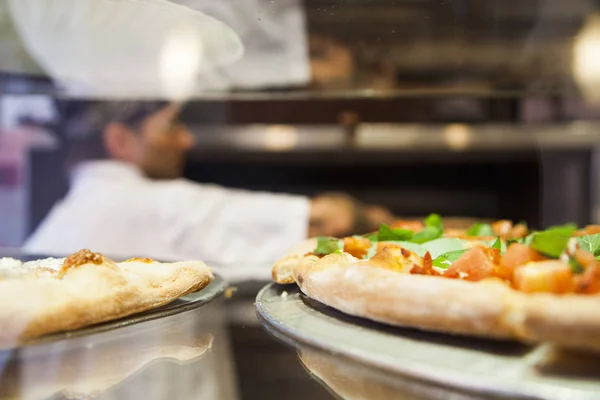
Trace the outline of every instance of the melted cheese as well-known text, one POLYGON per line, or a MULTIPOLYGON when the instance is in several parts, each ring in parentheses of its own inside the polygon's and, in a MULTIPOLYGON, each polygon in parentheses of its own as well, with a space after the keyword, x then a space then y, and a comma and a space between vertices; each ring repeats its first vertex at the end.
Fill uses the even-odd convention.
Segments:
POLYGON ((402 254, 398 259, 399 263, 402 267, 400 271, 401 272, 406 273, 410 273, 415 264, 421 267, 423 266, 423 259, 416 254, 412 252, 411 251, 408 257, 403 256, 402 254))
POLYGON ((0 261, 0 279, 16 279, 28 277, 43 277, 50 278, 56 275, 64 263, 64 259, 51 258, 33 261, 24 263, 19 260, 11 258, 2 258, 0 261))
POLYGON ((423 259, 415 253, 396 245, 391 245, 382 249, 373 256, 370 260, 366 261, 366 264, 377 267, 394 270, 403 273, 410 273, 416 264, 419 268, 423 266, 423 259))
POLYGON ((64 263, 65 259, 63 258, 48 258, 46 259, 38 260, 24 263, 23 267, 30 269, 39 269, 52 270, 58 272, 62 267, 64 263))
POLYGON ((0 270, 16 268, 17 267, 19 267, 24 264, 19 260, 12 258, 0 258, 0 270))

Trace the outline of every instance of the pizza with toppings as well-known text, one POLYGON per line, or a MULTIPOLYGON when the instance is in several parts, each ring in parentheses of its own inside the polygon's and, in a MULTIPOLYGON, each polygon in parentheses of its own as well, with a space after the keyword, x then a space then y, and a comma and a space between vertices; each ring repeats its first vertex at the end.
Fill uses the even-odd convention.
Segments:
POLYGON ((394 325, 448 333, 533 342, 548 342, 567 347, 600 350, 600 314, 597 308, 600 304, 600 227, 592 225, 580 230, 574 225, 557 226, 541 231, 530 231, 525 224, 514 224, 509 221, 475 224, 467 229, 444 229, 442 217, 434 214, 421 223, 398 223, 391 226, 383 225, 377 233, 343 238, 317 238, 304 243, 274 265, 273 279, 280 284, 296 283, 305 295, 347 314, 394 325))
POLYGON ((14 259, 0 259, 0 322, 4 328, 0 331, 0 346, 5 347, 34 338, 57 332, 68 331, 134 314, 167 304, 184 295, 201 290, 215 278, 205 263, 197 261, 162 263, 148 259, 136 258, 121 262, 115 262, 99 253, 83 250, 63 259, 47 259, 24 263, 14 259))

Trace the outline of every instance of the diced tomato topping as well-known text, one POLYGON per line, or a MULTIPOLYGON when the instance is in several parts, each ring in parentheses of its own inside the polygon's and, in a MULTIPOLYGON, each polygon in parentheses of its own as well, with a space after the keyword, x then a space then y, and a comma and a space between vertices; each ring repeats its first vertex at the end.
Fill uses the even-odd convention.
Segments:
POLYGON ((586 251, 580 249, 576 249, 574 255, 575 260, 576 260, 584 269, 590 267, 595 267, 598 263, 594 255, 586 251))
POLYGON ((345 237, 344 240, 344 251, 352 255, 357 258, 361 259, 366 257, 372 245, 371 241, 365 238, 359 237, 345 237))
POLYGON ((515 268, 526 264, 530 262, 542 261, 547 259, 546 257, 532 248, 526 245, 518 243, 512 243, 508 248, 506 252, 502 257, 501 262, 501 266, 514 270, 515 268))
POLYGON ((586 229, 580 229, 576 231, 573 235, 573 236, 578 237, 596 234, 600 233, 600 225, 589 225, 584 228, 586 229))
POLYGON ((419 221, 404 220, 400 220, 395 222, 392 226, 392 228, 397 229, 403 229, 410 230, 414 232, 419 232, 424 229, 424 225, 423 223, 419 221))
POLYGON ((505 239, 509 236, 511 232, 513 227, 513 223, 511 221, 507 220, 500 220, 496 222, 495 222, 491 225, 493 230, 494 234, 501 237, 505 239))
POLYGON ((494 241, 497 239, 497 236, 469 236, 466 230, 460 229, 446 229, 444 232, 444 236, 450 238, 456 238, 464 240, 473 242, 494 241))
POLYGON ((587 227, 586 225, 585 232, 589 235, 596 234, 600 233, 600 225, 588 225, 587 227))
POLYGON ((555 293, 558 294, 570 292, 573 288, 571 267, 566 263, 556 260, 549 260, 545 261, 535 262, 529 264, 517 267, 514 272, 514 287, 518 290, 528 293, 539 292, 555 293))
POLYGON ((490 260, 495 264, 499 264, 500 263, 501 255, 500 249, 492 248, 484 246, 481 246, 481 247, 490 260))
POLYGON ((458 270, 457 269, 449 268, 442 274, 444 278, 457 279, 461 278, 461 275, 460 275, 458 270))
POLYGON ((415 264, 410 271, 411 274, 441 276, 442 274, 433 268, 432 260, 431 256, 428 251, 423 258, 423 265, 421 266, 415 264))
POLYGON ((600 292, 600 268, 596 265, 590 266, 584 270, 582 274, 577 275, 573 278, 574 284, 574 288, 575 292, 585 294, 592 294, 600 292))
POLYGON ((600 292, 600 265, 593 254, 577 248, 574 255, 575 260, 583 270, 581 274, 576 274, 573 279, 574 285, 574 291, 578 293, 588 294, 592 294, 600 292))
POLYGON ((509 239, 520 239, 528 235, 529 232, 527 227, 522 224, 518 224, 513 227, 509 236, 509 239))
POLYGON ((445 229, 444 236, 451 238, 464 238, 468 236, 467 234, 467 230, 465 229, 445 229))
POLYGON ((445 272, 444 276, 453 277, 457 276, 470 281, 478 281, 489 277, 496 276, 497 264, 500 257, 500 253, 498 249, 487 248, 476 246, 466 252, 445 272))

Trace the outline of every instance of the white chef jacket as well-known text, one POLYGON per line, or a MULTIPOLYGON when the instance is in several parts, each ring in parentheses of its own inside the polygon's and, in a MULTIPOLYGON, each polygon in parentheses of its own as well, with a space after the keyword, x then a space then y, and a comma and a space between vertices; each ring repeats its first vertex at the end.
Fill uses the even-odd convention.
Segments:
POLYGON ((199 259, 216 266, 267 266, 307 236, 310 203, 307 198, 287 195, 242 191, 180 179, 168 181, 149 180, 133 165, 115 161, 94 161, 80 164, 73 173, 71 189, 65 198, 55 206, 37 230, 25 243, 24 251, 30 254, 54 256, 62 256, 87 248, 116 258, 147 257, 168 261, 199 259))

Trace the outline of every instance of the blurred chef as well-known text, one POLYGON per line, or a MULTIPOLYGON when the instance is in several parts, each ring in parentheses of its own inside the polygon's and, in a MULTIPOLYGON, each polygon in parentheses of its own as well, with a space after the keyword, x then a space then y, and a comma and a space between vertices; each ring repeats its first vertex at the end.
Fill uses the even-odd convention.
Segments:
POLYGON ((64 107, 65 128, 68 139, 67 157, 71 165, 71 188, 65 198, 56 205, 24 246, 28 253, 62 256, 86 247, 116 257, 147 256, 165 260, 202 259, 216 265, 257 265, 274 261, 290 248, 308 236, 323 235, 339 235, 370 230, 389 215, 364 206, 349 196, 338 194, 321 195, 313 199, 297 196, 236 190, 181 179, 186 153, 193 145, 193 137, 184 124, 179 121, 180 106, 171 102, 71 102, 64 107))

